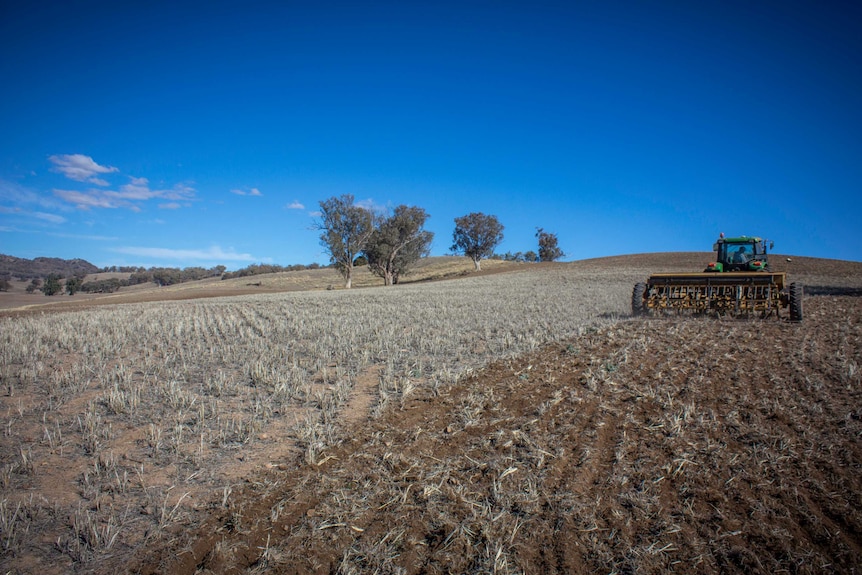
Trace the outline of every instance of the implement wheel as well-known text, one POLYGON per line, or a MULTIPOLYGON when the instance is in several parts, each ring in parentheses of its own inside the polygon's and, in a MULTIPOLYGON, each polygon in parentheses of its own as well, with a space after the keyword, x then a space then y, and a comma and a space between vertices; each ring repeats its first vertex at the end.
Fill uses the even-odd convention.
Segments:
POLYGON ((641 316, 646 315, 647 311, 644 298, 646 291, 646 284, 642 282, 635 284, 632 295, 632 314, 635 316, 641 316))
POLYGON ((803 296, 804 290, 802 284, 795 283, 791 283, 789 287, 789 302, 790 320, 794 322, 801 322, 803 319, 803 296))

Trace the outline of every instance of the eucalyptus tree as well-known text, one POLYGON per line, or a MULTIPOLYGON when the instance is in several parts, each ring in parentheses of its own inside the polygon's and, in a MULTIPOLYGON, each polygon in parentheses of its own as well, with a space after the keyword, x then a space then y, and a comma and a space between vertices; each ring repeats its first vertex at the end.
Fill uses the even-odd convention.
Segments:
POLYGON ((330 261, 344 278, 345 282, 345 288, 351 288, 353 275, 354 261, 359 254, 365 249, 371 236, 374 231, 373 216, 370 210, 355 204, 354 196, 350 194, 345 194, 338 197, 333 197, 319 202, 321 215, 315 227, 321 232, 320 239, 321 244, 330 256, 330 261))
POLYGON ((452 251, 456 253, 462 253, 472 259, 476 272, 481 269, 480 260, 492 256, 496 247, 502 240, 504 227, 495 215, 489 215, 479 212, 475 212, 455 219, 456 226, 453 235, 452 251))
POLYGON ((553 261, 565 256, 565 253, 559 248, 557 234, 553 233, 547 232, 542 228, 537 228, 536 237, 538 240, 538 261, 546 262, 553 261))
POLYGON ((413 206, 399 205, 390 214, 377 216, 371 238, 363 252, 370 270, 376 275, 384 279, 384 285, 389 286, 396 284, 400 276, 406 274, 411 266, 422 257, 428 255, 433 237, 433 233, 422 229, 429 214, 422 208, 413 206))

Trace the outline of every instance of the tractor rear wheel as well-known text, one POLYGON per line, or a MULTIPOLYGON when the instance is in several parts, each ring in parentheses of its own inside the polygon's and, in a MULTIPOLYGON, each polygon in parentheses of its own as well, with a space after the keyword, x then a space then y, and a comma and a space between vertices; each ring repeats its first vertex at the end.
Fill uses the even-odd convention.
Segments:
POLYGON ((635 316, 639 316, 646 315, 647 310, 645 306, 645 302, 644 298, 646 291, 646 283, 640 282, 635 284, 632 295, 632 314, 635 316))
POLYGON ((789 287, 789 304, 790 320, 796 322, 801 322, 803 319, 803 298, 804 290, 802 284, 795 283, 791 283, 789 287))

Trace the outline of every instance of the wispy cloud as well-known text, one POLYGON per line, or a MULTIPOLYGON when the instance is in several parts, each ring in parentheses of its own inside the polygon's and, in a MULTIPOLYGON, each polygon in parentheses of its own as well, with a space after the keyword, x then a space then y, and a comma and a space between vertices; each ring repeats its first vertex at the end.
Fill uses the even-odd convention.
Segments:
POLYGON ((218 261, 222 262, 235 261, 245 261, 252 262, 261 260, 248 253, 237 253, 232 249, 224 250, 218 246, 212 246, 207 249, 178 249, 147 247, 123 247, 117 248, 113 251, 124 254, 151 258, 190 261, 218 261))
POLYGON ((0 201, 18 206, 25 205, 34 205, 46 210, 59 209, 70 209, 53 197, 34 190, 18 183, 0 177, 0 201))
POLYGON ((101 186, 109 186, 108 182, 97 175, 119 172, 118 168, 110 166, 103 166, 94 161, 91 157, 81 154, 62 154, 49 156, 49 161, 55 165, 51 170, 60 173, 68 178, 76 181, 89 183, 101 186))
POLYGON ((133 207, 130 202, 121 202, 107 196, 106 192, 99 190, 95 190, 88 192, 81 192, 73 190, 64 190, 54 189, 53 191, 56 196, 80 209, 103 208, 133 207))
POLYGON ((52 223, 59 224, 65 223, 67 221, 64 217, 54 214, 47 213, 43 212, 33 212, 33 217, 52 223))
POLYGON ((381 213, 387 210, 386 206, 375 203, 371 197, 367 199, 355 202, 355 206, 364 208, 372 212, 381 213))
POLYGON ((6 214, 39 219, 50 223, 59 224, 65 223, 67 221, 65 217, 56 214, 39 211, 30 211, 17 206, 12 207, 6 206, 0 206, 0 214, 6 214))
POLYGON ((84 235, 78 234, 54 233, 49 233, 50 236, 72 239, 80 240, 99 241, 116 241, 120 238, 114 236, 84 235))
POLYGON ((304 210, 305 206, 301 203, 298 201, 294 201, 291 203, 286 205, 284 209, 295 210, 304 210))
MULTIPOLYGON (((64 189, 54 189, 53 193, 56 198, 79 209, 86 210, 97 208, 117 209, 121 208, 140 211, 144 202, 155 199, 163 201, 158 207, 165 209, 174 209, 190 205, 189 202, 195 199, 195 189, 186 184, 178 184, 170 188, 152 189, 148 178, 142 177, 128 176, 129 181, 117 189, 103 189, 109 187, 109 183, 98 176, 121 171, 117 167, 100 165, 90 157, 82 154, 49 155, 49 161, 53 164, 52 171, 61 173, 71 180, 93 184, 100 187, 86 190, 64 189)), ((13 190, 19 197, 25 195, 26 190, 13 190)))
POLYGON ((258 196, 258 197, 263 195, 258 188, 251 188, 250 190, 234 189, 231 190, 231 193, 242 196, 258 196))
POLYGON ((169 189, 151 189, 147 178, 130 177, 130 182, 122 186, 116 191, 112 190, 92 189, 83 192, 74 190, 52 190, 56 196, 80 209, 86 210, 93 208, 124 208, 140 212, 142 203, 152 199, 169 200, 158 207, 173 209, 183 206, 179 202, 188 202, 195 199, 195 190, 186 184, 179 184, 169 189))

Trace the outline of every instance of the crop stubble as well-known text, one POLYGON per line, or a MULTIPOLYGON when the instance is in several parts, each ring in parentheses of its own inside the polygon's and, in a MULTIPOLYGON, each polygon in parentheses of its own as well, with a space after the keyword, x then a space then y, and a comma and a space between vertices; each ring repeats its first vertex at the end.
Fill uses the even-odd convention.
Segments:
POLYGON ((859 412, 860 312, 858 297, 809 297, 805 325, 676 319, 619 322, 637 273, 569 268, 362 292, 276 295, 175 304, 152 304, 9 320, 3 358, 4 408, 10 419, 3 440, 4 561, 11 567, 107 572, 115 564, 145 572, 494 572, 705 572, 848 571, 860 558, 859 412), (345 429, 338 425, 356 382, 371 373, 378 377, 373 417, 345 429))
POLYGON ((158 529, 178 529, 212 502, 214 492, 229 494, 242 479, 265 465, 290 465, 297 450, 306 463, 317 463, 320 453, 339 439, 338 417, 358 378, 378 373, 373 415, 405 400, 417 386, 436 390, 452 384, 465 369, 479 367, 490 358, 522 353, 558 336, 575 335, 589 319, 623 301, 593 284, 573 289, 571 273, 550 271, 539 285, 530 275, 520 273, 390 289, 283 294, 101 307, 75 312, 2 318, 2 411, 8 416, 0 448, 2 466, 4 559, 14 566, 71 569, 88 566, 107 555, 122 555, 153 540, 158 529))

